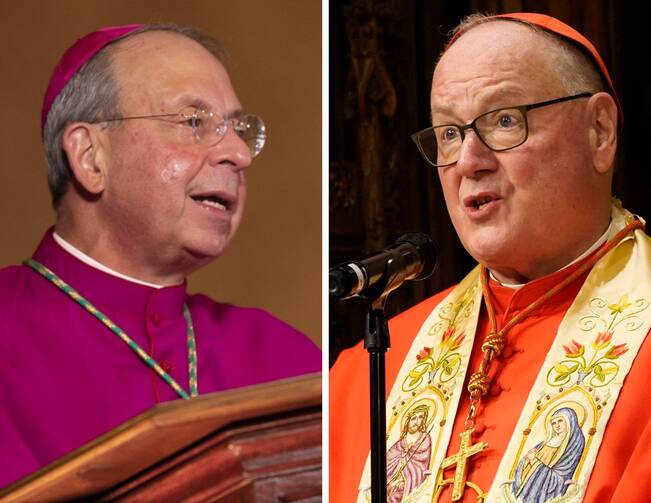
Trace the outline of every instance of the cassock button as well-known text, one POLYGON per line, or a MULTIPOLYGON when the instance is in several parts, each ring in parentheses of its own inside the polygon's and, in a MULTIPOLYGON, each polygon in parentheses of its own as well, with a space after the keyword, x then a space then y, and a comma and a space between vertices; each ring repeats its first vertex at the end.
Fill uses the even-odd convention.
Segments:
POLYGON ((499 396, 502 392, 502 388, 498 382, 496 382, 490 386, 489 391, 489 395, 493 397, 499 396))
POLYGON ((489 391, 490 396, 494 397, 498 396, 503 392, 509 392, 512 388, 508 385, 504 385, 500 382, 496 381, 493 385, 490 386, 489 391))
POLYGON ((515 355, 524 351, 520 348, 508 345, 509 346, 505 346, 500 355, 500 358, 505 359, 509 359, 513 357, 515 355))
POLYGON ((151 316, 152 322, 156 327, 159 327, 161 323, 161 317, 158 313, 155 313, 151 316))
POLYGON ((162 360, 161 360, 159 364, 162 369, 166 372, 169 373, 173 371, 174 370, 174 366, 172 362, 166 358, 162 360))

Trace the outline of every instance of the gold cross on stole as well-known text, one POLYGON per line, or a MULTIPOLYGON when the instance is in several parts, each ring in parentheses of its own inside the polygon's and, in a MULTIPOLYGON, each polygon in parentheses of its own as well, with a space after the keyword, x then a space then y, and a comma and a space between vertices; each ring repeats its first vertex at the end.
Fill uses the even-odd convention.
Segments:
POLYGON ((437 502, 440 495, 444 487, 453 483, 452 501, 458 501, 462 498, 466 485, 477 493, 477 502, 483 502, 487 494, 482 491, 479 486, 466 480, 467 468, 467 459, 472 456, 482 451, 488 447, 487 442, 480 442, 472 444, 471 436, 474 430, 472 427, 461 434, 461 443, 458 452, 443 460, 439 469, 437 476, 437 480, 432 501, 437 502), (453 479, 444 479, 444 472, 447 468, 456 465, 456 471, 453 479))

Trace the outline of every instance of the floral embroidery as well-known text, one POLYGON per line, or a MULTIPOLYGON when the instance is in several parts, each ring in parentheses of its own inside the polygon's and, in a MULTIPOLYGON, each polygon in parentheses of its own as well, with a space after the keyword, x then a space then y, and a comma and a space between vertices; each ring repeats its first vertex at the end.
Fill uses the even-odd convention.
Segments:
POLYGON ((636 315, 648 307, 649 302, 644 299, 638 299, 633 302, 629 301, 628 294, 624 294, 617 303, 609 303, 599 298, 592 299, 589 304, 592 314, 580 318, 579 325, 583 331, 592 331, 600 324, 604 329, 599 331, 589 347, 574 339, 567 345, 563 345, 566 358, 554 364, 547 374, 547 384, 557 387, 564 386, 572 380, 572 376, 576 373, 576 384, 581 385, 588 379, 587 384, 592 387, 602 387, 608 385, 616 377, 620 367, 615 361, 629 350, 626 342, 617 344, 613 341, 614 329, 624 322, 623 330, 631 331, 638 328, 643 321, 636 315))
POLYGON ((466 291, 462 297, 457 302, 451 302, 442 308, 439 314, 440 319, 429 329, 428 334, 432 336, 440 335, 440 339, 437 345, 432 347, 428 346, 423 347, 416 355, 417 362, 403 382, 402 388, 404 392, 413 391, 423 383, 426 375, 429 383, 436 381, 440 383, 446 383, 452 380, 459 372, 463 356, 457 351, 465 339, 465 332, 458 329, 458 325, 467 320, 473 308, 476 287, 472 287, 466 291))
POLYGON ((440 373, 438 378, 439 382, 444 383, 449 381, 457 375, 462 359, 460 353, 456 351, 459 348, 465 337, 463 332, 455 336, 456 327, 451 327, 445 331, 437 348, 424 347, 416 356, 418 363, 409 373, 407 378, 403 384, 403 391, 411 391, 420 385, 426 373, 429 375, 429 382, 434 381, 440 370, 440 373))
POLYGON ((440 320, 433 324, 428 331, 428 335, 435 336, 448 330, 452 327, 455 327, 466 321, 473 312, 477 290, 476 284, 464 292, 460 299, 455 302, 451 302, 442 307, 438 315, 440 320))
POLYGON ((628 348, 626 343, 622 343, 624 344, 615 345, 611 348, 605 356, 605 358, 612 359, 618 358, 621 355, 628 351, 628 348))
POLYGON ((425 347, 417 354, 416 358, 420 361, 422 359, 430 357, 432 353, 432 348, 430 347, 425 347))
POLYGON ((592 314, 587 315, 582 317, 579 322, 579 326, 582 331, 589 332, 601 325, 603 332, 608 332, 612 335, 616 327, 624 323, 623 330, 630 331, 637 330, 643 323, 643 319, 636 315, 649 308, 649 302, 645 299, 641 298, 631 302, 630 303, 628 294, 624 294, 617 303, 610 303, 600 298, 594 298, 589 303, 589 308, 592 314))
POLYGON ((584 346, 572 339, 572 343, 568 346, 563 345, 563 349, 564 348, 568 357, 573 358, 581 356, 584 354, 584 346))
POLYGON ((628 302, 628 295, 626 294, 625 293, 617 304, 609 304, 608 307, 611 311, 612 314, 621 313, 632 304, 628 302))
POLYGON ((589 375, 594 374, 588 383, 592 386, 599 387, 609 384, 619 371, 619 366, 610 360, 616 359, 628 350, 626 343, 616 345, 611 343, 612 333, 601 332, 592 344, 593 354, 589 361, 585 358, 585 346, 573 340, 569 347, 564 345, 565 352, 569 360, 563 360, 555 364, 548 374, 547 383, 553 386, 562 386, 570 381, 572 374, 577 373, 577 384, 582 384, 589 375))

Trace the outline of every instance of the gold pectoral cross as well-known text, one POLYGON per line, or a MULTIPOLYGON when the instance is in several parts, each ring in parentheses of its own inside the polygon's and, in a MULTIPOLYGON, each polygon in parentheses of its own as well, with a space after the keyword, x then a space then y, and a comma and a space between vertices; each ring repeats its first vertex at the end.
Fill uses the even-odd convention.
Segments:
POLYGON ((459 501, 462 497, 466 486, 474 490, 477 494, 477 502, 483 502, 487 494, 483 492, 479 486, 471 482, 466 480, 467 470, 467 460, 472 456, 482 451, 488 447, 487 442, 479 442, 473 445, 471 437, 474 429, 470 428, 465 431, 461 434, 461 443, 458 452, 443 460, 437 474, 437 479, 432 501, 436 503, 444 487, 453 484, 452 501, 459 501), (456 471, 453 479, 444 479, 444 471, 456 464, 456 471))

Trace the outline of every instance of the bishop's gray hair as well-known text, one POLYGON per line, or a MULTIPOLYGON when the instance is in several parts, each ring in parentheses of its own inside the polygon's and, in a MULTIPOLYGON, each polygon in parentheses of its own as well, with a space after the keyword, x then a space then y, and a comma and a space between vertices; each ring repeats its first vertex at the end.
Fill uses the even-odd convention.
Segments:
MULTIPOLYGON (((197 42, 209 51, 222 63, 226 63, 226 55, 221 45, 215 40, 195 28, 165 23, 145 25, 113 41, 97 53, 78 70, 55 99, 49 111, 43 132, 43 139, 47 169, 47 176, 53 207, 57 209, 63 196, 67 191, 74 179, 67 156, 63 148, 62 139, 65 128, 73 122, 83 122, 94 123, 120 115, 120 99, 119 90, 111 64, 111 56, 117 43, 142 33, 152 31, 164 31, 179 34, 197 42)), ((113 124, 107 127, 117 127, 113 124)))

